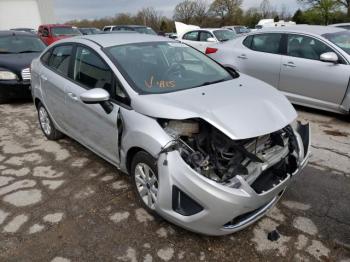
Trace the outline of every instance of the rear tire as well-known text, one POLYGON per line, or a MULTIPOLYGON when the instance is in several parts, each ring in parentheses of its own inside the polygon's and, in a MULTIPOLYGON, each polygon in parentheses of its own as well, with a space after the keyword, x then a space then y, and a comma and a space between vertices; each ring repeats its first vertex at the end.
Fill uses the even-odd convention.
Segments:
POLYGON ((60 139, 64 136, 54 125, 46 109, 40 101, 37 107, 38 115, 40 126, 44 134, 47 138, 48 140, 52 140, 55 141, 60 139))
POLYGON ((134 157, 131 164, 131 175, 136 195, 138 200, 145 209, 151 214, 157 218, 159 217, 155 210, 155 206, 157 205, 159 184, 156 161, 151 155, 143 151, 139 151, 134 157))

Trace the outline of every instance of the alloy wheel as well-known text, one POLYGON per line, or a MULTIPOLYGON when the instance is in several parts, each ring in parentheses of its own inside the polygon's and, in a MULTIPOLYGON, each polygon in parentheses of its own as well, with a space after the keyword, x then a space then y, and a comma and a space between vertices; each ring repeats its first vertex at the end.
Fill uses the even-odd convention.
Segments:
POLYGON ((40 107, 39 112, 39 118, 40 124, 45 134, 49 136, 50 135, 52 131, 51 122, 48 114, 45 108, 44 107, 40 107))
POLYGON ((143 163, 138 163, 135 168, 135 179, 137 190, 141 198, 147 207, 148 207, 152 210, 155 210, 155 203, 157 202, 158 188, 159 186, 157 177, 153 171, 147 164, 143 163))

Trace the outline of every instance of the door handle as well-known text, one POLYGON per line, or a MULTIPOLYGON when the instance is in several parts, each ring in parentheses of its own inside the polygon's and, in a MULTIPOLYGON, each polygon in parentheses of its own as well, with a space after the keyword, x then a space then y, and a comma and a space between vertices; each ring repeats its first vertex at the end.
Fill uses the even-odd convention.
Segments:
POLYGON ((246 55, 244 54, 242 54, 238 56, 238 58, 243 59, 248 59, 246 55))
POLYGON ((289 62, 284 64, 283 65, 287 67, 295 68, 297 66, 293 63, 295 62, 289 62))
POLYGON ((70 92, 66 94, 71 98, 69 99, 72 99, 74 101, 78 101, 78 97, 74 94, 70 92))
POLYGON ((48 79, 45 75, 41 75, 41 79, 44 81, 47 81, 48 79))

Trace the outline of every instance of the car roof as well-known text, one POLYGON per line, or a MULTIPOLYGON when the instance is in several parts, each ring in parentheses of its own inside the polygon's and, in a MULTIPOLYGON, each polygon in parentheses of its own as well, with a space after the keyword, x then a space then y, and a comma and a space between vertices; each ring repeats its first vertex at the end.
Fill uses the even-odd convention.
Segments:
POLYGON ((22 31, 8 30, 2 30, 4 31, 0 31, 0 36, 12 36, 10 35, 17 36, 15 35, 21 36, 25 36, 38 37, 35 34, 27 32, 22 31))
POLYGON ((115 25, 118 26, 126 27, 135 28, 140 28, 138 27, 143 28, 150 28, 150 27, 142 25, 115 25))
POLYGON ((27 28, 23 27, 24 28, 12 28, 9 30, 36 30, 32 28, 27 28))
POLYGON ((62 24, 43 24, 39 26, 45 27, 43 26, 48 27, 72 27, 72 25, 62 24))
POLYGON ((275 28, 266 27, 257 31, 254 31, 253 34, 255 33, 264 32, 280 32, 307 33, 317 35, 321 35, 329 33, 334 33, 342 31, 348 31, 345 29, 334 27, 327 26, 307 25, 291 25, 293 26, 279 27, 273 27, 275 28))
POLYGON ((211 31, 222 30, 228 30, 225 28, 200 28, 198 29, 192 30, 190 31, 194 31, 203 30, 210 31, 213 32, 211 31))
POLYGON ((148 42, 177 42, 177 41, 167 38, 160 36, 143 34, 139 34, 135 33, 136 34, 124 33, 120 33, 116 34, 102 34, 92 35, 80 36, 72 38, 68 38, 66 41, 68 42, 74 40, 78 42, 79 42, 80 39, 84 39, 92 41, 98 44, 103 47, 109 47, 119 45, 148 42))
POLYGON ((350 23, 336 23, 338 24, 334 24, 328 25, 332 27, 341 26, 349 26, 350 24, 350 23))

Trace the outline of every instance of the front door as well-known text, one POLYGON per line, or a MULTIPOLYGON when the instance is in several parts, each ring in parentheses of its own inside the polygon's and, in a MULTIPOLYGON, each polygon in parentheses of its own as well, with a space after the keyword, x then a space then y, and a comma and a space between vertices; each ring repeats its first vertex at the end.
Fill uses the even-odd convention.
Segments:
POLYGON ((73 73, 71 74, 72 80, 66 90, 66 96, 67 106, 65 115, 66 117, 65 121, 69 123, 70 129, 70 133, 74 138, 90 148, 97 153, 114 163, 118 164, 119 160, 118 147, 118 127, 117 127, 119 108, 118 104, 113 104, 113 111, 108 114, 103 109, 100 104, 86 104, 81 101, 80 96, 83 92, 93 88, 102 88, 106 90, 113 96, 113 89, 115 85, 114 74, 99 55, 90 48, 78 45, 74 57, 73 73))
POLYGON ((289 97, 292 102, 310 105, 323 108, 336 109, 343 99, 348 85, 350 74, 350 70, 349 65, 342 61, 341 56, 338 64, 323 62, 320 59, 321 54, 327 52, 335 52, 332 48, 328 46, 324 43, 312 37, 303 35, 289 34, 287 44, 287 51, 286 55, 282 57, 282 63, 279 89, 285 93, 289 97))

